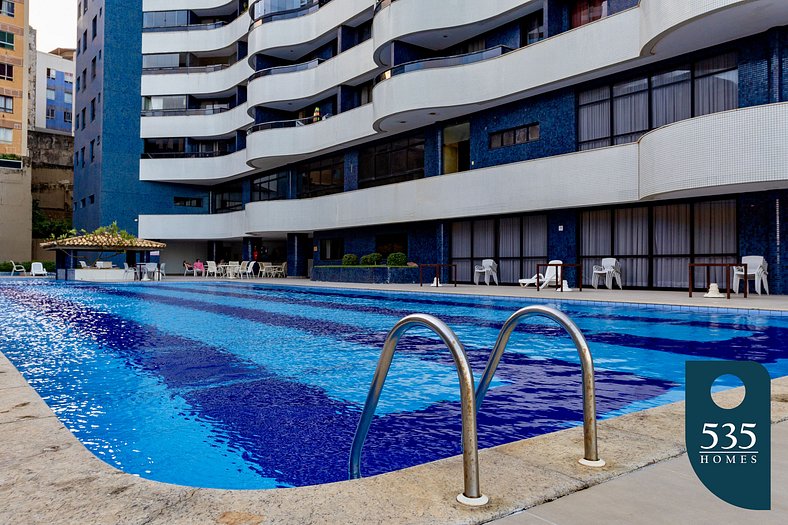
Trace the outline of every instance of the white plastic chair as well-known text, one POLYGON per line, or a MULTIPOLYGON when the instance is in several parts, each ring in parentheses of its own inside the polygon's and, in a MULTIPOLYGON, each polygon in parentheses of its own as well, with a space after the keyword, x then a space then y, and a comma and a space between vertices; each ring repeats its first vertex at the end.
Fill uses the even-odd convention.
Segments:
POLYGON ((42 262, 31 262, 31 276, 35 277, 38 276, 45 277, 49 274, 44 268, 42 262))
POLYGON ((254 278, 254 270, 256 263, 257 265, 256 261, 250 261, 247 267, 246 272, 246 276, 249 280, 254 278))
POLYGON ((767 295, 769 295, 768 280, 768 264, 763 256, 743 256, 741 262, 747 265, 747 272, 745 276, 744 266, 738 267, 734 267, 733 284, 733 289, 734 293, 738 294, 739 284, 742 279, 755 281, 755 291, 761 296, 761 286, 765 290, 767 295))
POLYGON ((125 280, 127 276, 127 275, 131 275, 133 281, 135 274, 135 269, 130 267, 128 264, 124 262, 124 267, 123 280, 125 280))
POLYGON ((80 260, 79 262, 81 270, 82 269, 88 269, 89 267, 85 261, 80 260))
POLYGON ((592 285, 596 290, 598 287, 599 278, 604 277, 606 285, 608 289, 613 289, 613 278, 617 283, 619 287, 623 291, 620 265, 616 258, 603 258, 600 265, 594 265, 593 270, 592 285))
POLYGON ((164 280, 166 277, 166 270, 165 272, 166 263, 162 263, 159 265, 158 274, 158 280, 164 280))
POLYGON ((10 261, 12 268, 11 275, 13 276, 15 272, 26 276, 27 272, 23 266, 15 263, 12 261, 10 261))
POLYGON ((240 278, 244 278, 244 276, 246 276, 249 263, 248 261, 242 261, 240 266, 237 270, 239 279, 240 278))
POLYGON ((485 284, 489 286, 490 282, 491 275, 496 285, 498 285, 498 280, 497 271, 498 265, 491 259, 484 259, 481 266, 476 265, 474 271, 474 284, 479 285, 479 276, 483 274, 484 278, 485 284))
POLYGON ((217 265, 215 261, 207 261, 207 265, 204 272, 204 276, 207 278, 210 274, 214 274, 214 278, 219 276, 219 271, 217 267, 217 265))
POLYGON ((263 262, 259 263, 259 270, 258 277, 262 278, 266 277, 270 277, 271 272, 272 264, 271 262, 263 262))

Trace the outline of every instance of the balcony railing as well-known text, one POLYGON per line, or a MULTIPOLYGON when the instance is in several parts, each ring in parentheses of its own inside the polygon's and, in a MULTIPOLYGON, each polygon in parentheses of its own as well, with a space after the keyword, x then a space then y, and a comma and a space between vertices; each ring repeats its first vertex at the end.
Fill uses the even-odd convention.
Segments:
POLYGON ((208 30, 219 28, 227 25, 227 22, 221 21, 203 24, 175 25, 177 26, 166 26, 144 27, 142 31, 145 32, 160 32, 183 31, 208 30))
POLYGON ((252 15, 252 28, 257 27, 262 24, 274 21, 295 18, 312 14, 332 0, 313 0, 303 5, 299 5, 291 8, 281 9, 270 5, 270 0, 257 0, 252 5, 250 11, 252 15))
POLYGON ((214 158, 229 155, 242 150, 240 149, 234 149, 230 150, 219 150, 196 152, 169 152, 147 153, 142 153, 141 158, 144 159, 173 159, 196 158, 214 158))
POLYGON ((501 56, 515 49, 505 46, 497 46, 484 50, 465 54, 446 57, 441 57, 410 62, 396 66, 384 72, 375 79, 376 84, 398 75, 414 71, 449 67, 469 64, 482 61, 501 56))
POLYGON ((279 129, 300 127, 310 125, 327 119, 331 117, 331 113, 321 117, 317 116, 295 119, 269 122, 257 124, 247 130, 247 134, 250 135, 253 133, 273 129, 279 129))
POLYGON ((214 64, 216 65, 198 66, 183 66, 155 67, 143 68, 142 73, 145 74, 178 74, 201 73, 208 73, 229 68, 231 64, 214 64))
POLYGON ((202 108, 180 109, 158 109, 142 110, 141 116, 146 117, 173 116, 205 115, 211 115, 226 112, 234 108, 226 107, 218 107, 216 108, 202 108))
POLYGON ((308 62, 302 63, 268 68, 258 71, 249 77, 250 82, 255 79, 266 76, 289 73, 307 70, 315 68, 326 60, 322 59, 315 59, 308 62))

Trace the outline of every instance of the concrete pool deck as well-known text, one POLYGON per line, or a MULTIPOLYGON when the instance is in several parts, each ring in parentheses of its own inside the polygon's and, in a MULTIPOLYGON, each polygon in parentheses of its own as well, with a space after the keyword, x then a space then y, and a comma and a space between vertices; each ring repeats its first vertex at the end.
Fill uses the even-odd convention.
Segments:
MULTIPOLYGON (((486 507, 472 509, 459 505, 454 498, 462 489, 462 462, 459 456, 379 476, 318 486, 260 491, 241 491, 198 489, 154 482, 118 471, 92 454, 67 430, 9 361, 0 353, 0 523, 183 524, 199 523, 225 525, 339 523, 475 524, 493 521, 624 475, 624 480, 639 473, 629 474, 655 462, 679 456, 684 452, 683 403, 676 403, 599 422, 599 451, 608 464, 599 470, 578 465, 582 449, 582 428, 574 428, 480 451, 481 488, 491 501, 486 507)), ((788 420, 788 376, 772 382, 772 418, 774 423, 788 420)), ((734 399, 739 393, 736 389, 714 395, 718 399, 734 399)), ((642 508, 642 512, 658 516, 661 508, 642 508)), ((672 507, 673 502, 665 500, 661 504, 672 507)))
MULTIPOLYGON (((696 291, 690 299, 687 291, 641 290, 615 289, 584 287, 581 293, 577 288, 570 292, 558 292, 548 289, 538 291, 532 287, 459 284, 455 287, 449 284, 436 288, 428 285, 420 286, 416 284, 378 284, 319 282, 303 278, 270 278, 238 279, 190 277, 172 275, 167 277, 166 282, 184 282, 248 284, 255 284, 359 290, 368 290, 382 292, 407 292, 433 294, 483 296, 546 300, 582 301, 611 303, 622 303, 672 306, 678 308, 726 308, 744 310, 768 310, 788 313, 788 295, 759 295, 753 292, 745 300, 743 293, 731 295, 731 299, 719 298, 703 298, 704 291, 696 291)), ((26 277, 11 277, 5 276, 0 279, 41 279, 26 277)), ((155 286, 155 281, 136 284, 155 286)))

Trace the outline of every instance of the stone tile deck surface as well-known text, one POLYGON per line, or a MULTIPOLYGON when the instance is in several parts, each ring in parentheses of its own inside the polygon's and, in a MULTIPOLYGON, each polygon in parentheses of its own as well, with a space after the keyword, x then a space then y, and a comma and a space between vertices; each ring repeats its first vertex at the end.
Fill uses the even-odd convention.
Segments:
MULTIPOLYGON (((574 428, 480 451, 481 486, 492 502, 483 508, 470 509, 455 502, 455 495, 462 490, 462 458, 455 457, 371 478, 319 486, 261 491, 233 491, 189 488, 145 480, 117 470, 95 457, 65 428, 6 358, 0 354, 0 523, 40 524, 217 524, 221 525, 379 523, 425 524, 475 524, 506 518, 501 524, 536 523, 578 523, 578 505, 584 502, 599 510, 621 509, 595 515, 585 523, 723 523, 732 521, 703 521, 706 515, 688 512, 671 521, 664 521, 681 501, 698 501, 704 509, 734 508, 706 497, 690 498, 692 483, 704 491, 683 466, 683 402, 623 416, 599 423, 599 450, 607 465, 600 469, 589 469, 576 463, 582 451, 582 429, 574 428), (680 459, 643 469, 650 464, 671 458, 680 459), (534 507, 572 493, 576 494, 539 507, 534 507), (582 490, 615 478, 612 482, 586 490, 582 490), (633 491, 642 498, 631 499, 633 491)), ((788 421, 788 377, 772 381, 772 421, 788 421)), ((514 288, 489 289, 465 286, 457 288, 457 293, 495 293, 528 297, 538 294, 514 288)), ((756 304, 787 311, 784 298, 747 300, 739 308, 754 308, 756 304)), ((785 455, 775 450, 776 487, 784 491, 785 455)), ((622 292, 598 291, 584 296, 598 300, 609 296, 622 301, 622 292)), ((775 426, 775 442, 785 445, 786 424, 775 426)), ((632 301, 647 294, 650 303, 659 292, 629 292, 632 301)), ((721 400, 732 399, 741 394, 734 389, 714 395, 721 400)), ((388 285, 379 289, 415 290, 412 285, 388 285)), ((568 294, 538 292, 549 298, 568 298, 568 294)), ((678 299, 676 292, 666 292, 665 301, 678 299)), ((759 524, 781 513, 764 515, 759 524)), ((693 300, 692 305, 709 306, 705 301, 693 300)), ((588 292, 570 294, 573 299, 588 292)), ((312 285, 309 281, 291 282, 312 285)))

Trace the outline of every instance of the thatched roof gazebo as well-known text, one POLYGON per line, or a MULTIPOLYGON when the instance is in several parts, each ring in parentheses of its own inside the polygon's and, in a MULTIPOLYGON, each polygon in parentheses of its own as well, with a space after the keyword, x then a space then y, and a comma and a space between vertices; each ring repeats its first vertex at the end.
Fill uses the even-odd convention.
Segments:
POLYGON ((141 251, 146 251, 159 250, 165 248, 167 244, 148 240, 135 238, 129 238, 117 233, 88 233, 88 234, 45 242, 40 243, 41 248, 48 250, 68 250, 114 252, 141 251))
MULTIPOLYGON (((94 232, 81 235, 52 240, 40 243, 42 249, 56 251, 56 274, 58 279, 73 280, 98 280, 105 281, 122 279, 123 268, 120 269, 121 276, 112 276, 115 267, 110 261, 106 261, 104 266, 100 266, 98 260, 106 258, 111 260, 125 253, 125 262, 130 266, 135 266, 138 262, 150 262, 150 253, 166 248, 164 243, 137 238, 127 232, 119 230, 114 223, 111 227, 101 228, 94 232), (77 263, 85 259, 84 252, 98 252, 96 265, 101 272, 77 263)), ((120 261, 114 260, 120 266, 120 261)))

